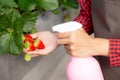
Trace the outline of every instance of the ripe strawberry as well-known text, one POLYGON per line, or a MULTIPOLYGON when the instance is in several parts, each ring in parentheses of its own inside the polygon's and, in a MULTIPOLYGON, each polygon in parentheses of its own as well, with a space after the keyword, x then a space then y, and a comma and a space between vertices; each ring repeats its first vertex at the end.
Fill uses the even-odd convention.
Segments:
POLYGON ((24 46, 27 51, 34 51, 35 49, 34 43, 30 42, 32 41, 26 40, 24 42, 24 46))
POLYGON ((39 39, 35 39, 34 42, 34 44, 35 48, 40 49, 44 49, 45 47, 44 43, 39 39))
POLYGON ((26 40, 30 42, 30 43, 34 43, 34 40, 30 34, 26 34, 24 35, 25 37, 24 41, 26 41, 26 40))
MULTIPOLYGON (((24 43, 24 48, 28 51, 34 51, 35 49, 34 43, 34 39, 32 38, 30 34, 24 34, 26 35, 22 35, 22 39, 24 43)), ((24 54, 24 57, 25 61, 30 61, 31 60, 31 56, 28 54, 24 54)))

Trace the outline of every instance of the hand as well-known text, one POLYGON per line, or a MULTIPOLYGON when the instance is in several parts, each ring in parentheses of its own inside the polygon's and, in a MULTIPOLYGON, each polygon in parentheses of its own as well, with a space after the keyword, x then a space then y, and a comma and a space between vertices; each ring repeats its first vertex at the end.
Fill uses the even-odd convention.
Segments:
POLYGON ((57 45, 56 41, 57 43, 57 39, 55 35, 55 34, 52 33, 48 31, 42 31, 44 32, 40 32, 33 34, 30 35, 34 38, 37 38, 41 40, 42 40, 43 44, 44 42, 45 48, 46 49, 37 49, 34 51, 28 51, 24 49, 23 52, 27 54, 30 54, 32 58, 33 57, 36 57, 40 55, 46 55, 50 53, 55 49, 56 49, 57 45))
POLYGON ((67 53, 73 56, 80 57, 84 57, 93 56, 97 55, 108 56, 109 40, 105 39, 97 38, 93 38, 86 33, 83 29, 78 29, 78 30, 70 32, 58 33, 57 32, 57 36, 58 38, 57 43, 60 45, 64 44, 65 46, 65 50, 66 48, 67 53))

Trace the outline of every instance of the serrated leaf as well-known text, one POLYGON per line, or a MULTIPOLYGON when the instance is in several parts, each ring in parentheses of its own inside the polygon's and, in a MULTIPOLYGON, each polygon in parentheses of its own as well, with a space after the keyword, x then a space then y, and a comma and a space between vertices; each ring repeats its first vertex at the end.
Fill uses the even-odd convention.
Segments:
POLYGON ((14 29, 12 30, 19 32, 17 31, 21 32, 23 29, 23 27, 24 23, 22 18, 20 14, 17 10, 13 9, 10 9, 7 14, 6 14, 2 16, 1 15, 0 22, 0 26, 3 31, 7 31, 7 29, 12 28, 10 29, 14 29))
POLYGON ((0 44, 0 56, 6 53, 5 52, 5 51, 1 46, 0 44))
POLYGON ((25 25, 24 26, 23 31, 27 33, 32 30, 32 29, 35 25, 35 22, 33 21, 26 21, 25 25))
POLYGON ((7 33, 5 34, 3 34, 0 38, 0 46, 2 49, 2 51, 8 52, 10 54, 14 55, 18 55, 22 53, 23 47, 23 43, 21 37, 21 35, 16 33, 11 34, 7 33))
POLYGON ((37 18, 39 14, 37 13, 39 12, 35 12, 31 13, 27 12, 22 15, 24 18, 24 25, 23 32, 27 32, 31 31, 34 26, 35 28, 37 18))
POLYGON ((39 6, 46 10, 56 10, 54 9, 58 8, 59 4, 58 5, 58 0, 35 0, 38 6, 39 6))
POLYGON ((20 7, 21 8, 25 11, 31 11, 35 9, 36 5, 35 1, 33 0, 19 0, 18 3, 20 7))
POLYGON ((73 8, 78 9, 79 6, 77 0, 59 0, 59 2, 65 6, 73 8))
POLYGON ((20 33, 23 31, 24 23, 23 19, 21 18, 19 18, 14 22, 13 27, 14 31, 20 33))
POLYGON ((28 33, 33 34, 37 32, 37 31, 36 27, 33 27, 31 31, 28 33))
POLYGON ((13 34, 13 36, 12 34, 10 38, 8 50, 9 54, 15 55, 19 55, 22 54, 23 48, 23 43, 21 37, 21 35, 16 33, 13 34))
POLYGON ((18 7, 18 6, 15 2, 14 0, 0 0, 0 5, 3 5, 11 7, 18 7))
MULTIPOLYGON (((0 57, 1 55, 5 54, 6 50, 5 49, 7 49, 5 48, 5 49, 2 47, 3 44, 0 44, 0 57)), ((3 35, 3 32, 2 31, 0 31, 0 43, 2 39, 1 37, 4 37, 2 36, 3 35), (2 33, 2 34, 1 34, 2 33)), ((1 29, 0 29, 1 30, 1 29)))
POLYGON ((11 23, 8 19, 7 16, 1 16, 0 19, 0 28, 4 31, 6 31, 7 28, 10 27, 11 23))
POLYGON ((5 14, 9 11, 9 8, 7 7, 0 7, 0 16, 1 16, 5 14))
POLYGON ((3 34, 0 38, 0 45, 3 49, 3 50, 7 51, 9 46, 10 36, 7 32, 6 34, 3 34))
POLYGON ((19 10, 14 9, 10 9, 10 10, 7 15, 6 15, 8 19, 11 23, 11 24, 15 24, 14 23, 17 19, 21 17, 21 14, 17 11, 19 10))

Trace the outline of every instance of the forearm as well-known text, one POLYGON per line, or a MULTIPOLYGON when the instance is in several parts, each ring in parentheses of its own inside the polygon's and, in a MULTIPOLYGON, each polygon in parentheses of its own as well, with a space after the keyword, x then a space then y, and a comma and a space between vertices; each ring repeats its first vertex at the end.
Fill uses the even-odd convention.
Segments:
POLYGON ((101 55, 99 56, 109 56, 109 40, 108 39, 100 38, 94 38, 93 42, 92 46, 93 45, 96 52, 95 55, 97 56, 101 55))
POLYGON ((96 51, 96 54, 94 54, 98 56, 99 55, 104 56, 108 56, 110 61, 110 66, 120 66, 120 39, 107 39, 99 38, 95 38, 95 40, 93 41, 95 41, 93 45, 96 51))

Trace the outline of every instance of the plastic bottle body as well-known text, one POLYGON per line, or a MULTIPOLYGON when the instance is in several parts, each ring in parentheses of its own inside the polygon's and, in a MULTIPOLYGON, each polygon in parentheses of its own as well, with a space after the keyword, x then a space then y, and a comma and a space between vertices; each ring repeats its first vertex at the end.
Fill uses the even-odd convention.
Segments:
POLYGON ((68 80, 104 80, 102 72, 100 66, 98 62, 94 57, 80 58, 75 57, 71 57, 70 61, 69 61, 67 66, 66 69, 66 73, 68 80))

